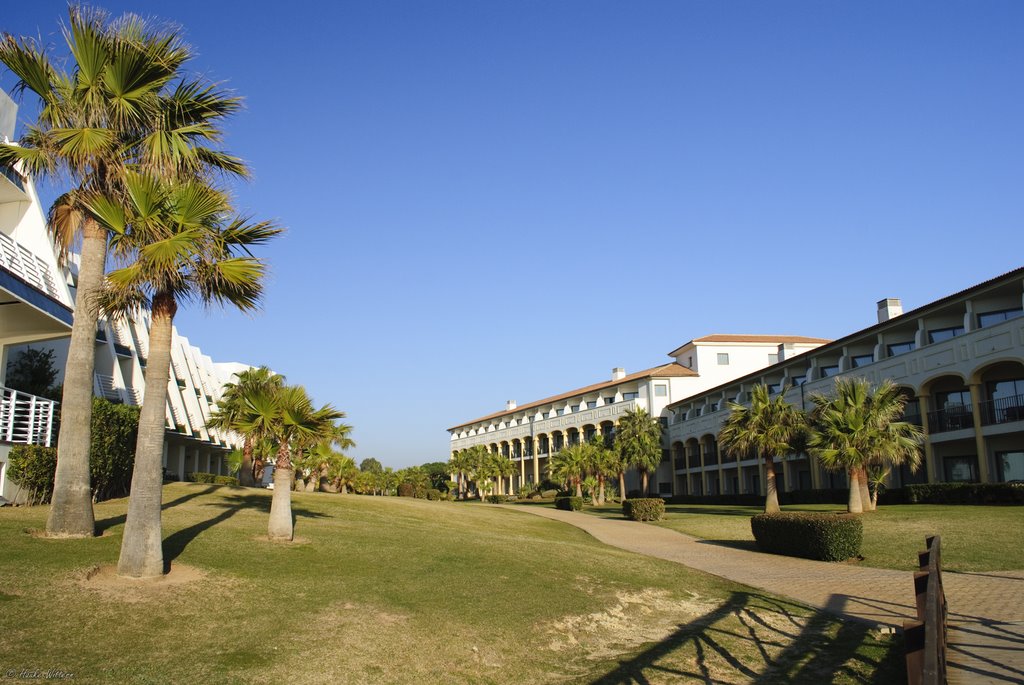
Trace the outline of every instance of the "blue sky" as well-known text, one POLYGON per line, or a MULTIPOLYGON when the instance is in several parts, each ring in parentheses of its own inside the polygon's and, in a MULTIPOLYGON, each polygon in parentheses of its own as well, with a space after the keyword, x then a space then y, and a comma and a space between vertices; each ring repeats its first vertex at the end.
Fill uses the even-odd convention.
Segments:
MULTIPOLYGON (((352 454, 398 467, 447 457, 447 426, 501 409, 508 398, 521 403, 607 378, 613 365, 635 371, 668 361, 665 353, 691 338, 712 333, 782 333, 838 337, 875 322, 875 301, 895 295, 910 309, 1024 264, 1024 40, 1024 4, 1017 2, 686 2, 514 1, 279 3, 259 11, 253 4, 185 1, 104 4, 112 12, 132 11, 178 22, 200 54, 192 67, 244 95, 247 109, 230 123, 228 146, 251 163, 256 180, 237 191, 240 207, 288 226, 290 232, 268 252, 273 269, 263 313, 252 317, 192 309, 177 314, 179 330, 217 359, 268 365, 349 414, 359 446, 352 454)), ((2 30, 55 42, 65 0, 36 0, 5 7, 2 30)))

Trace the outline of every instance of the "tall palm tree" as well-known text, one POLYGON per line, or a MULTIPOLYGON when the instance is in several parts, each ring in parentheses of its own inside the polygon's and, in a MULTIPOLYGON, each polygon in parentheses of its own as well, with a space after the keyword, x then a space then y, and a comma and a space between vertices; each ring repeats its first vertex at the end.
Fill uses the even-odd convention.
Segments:
POLYGON ((218 168, 230 174, 245 174, 244 164, 204 145, 218 139, 217 120, 236 111, 240 102, 194 82, 171 85, 192 53, 174 30, 153 29, 132 14, 113 21, 101 11, 71 6, 64 36, 70 55, 71 71, 65 70, 31 39, 5 35, 0 42, 0 59, 16 76, 15 94, 32 93, 40 103, 38 121, 26 129, 19 145, 0 145, 0 164, 18 164, 30 175, 70 178, 73 187, 52 206, 48 224, 63 263, 75 243, 80 243, 75 310, 62 396, 62 418, 58 440, 58 460, 52 504, 47 523, 48 535, 71 537, 90 536, 95 532, 89 480, 89 454, 97 299, 105 269, 108 233, 84 208, 85 198, 94 192, 114 196, 122 191, 122 171, 127 163, 142 162, 167 168, 218 168))
POLYGON ((759 384, 752 389, 750 407, 733 402, 728 405, 731 411, 717 439, 725 451, 740 458, 751 457, 763 459, 765 466, 766 501, 764 512, 769 513, 780 511, 773 458, 784 456, 797 450, 806 434, 806 421, 803 413, 787 402, 782 391, 773 399, 767 385, 759 384))
POLYGON ((859 513, 871 508, 871 499, 864 495, 868 466, 883 467, 909 464, 914 470, 919 466, 922 436, 918 426, 902 421, 906 398, 890 380, 886 380, 873 390, 869 381, 861 378, 837 378, 833 396, 812 395, 814 407, 811 417, 811 431, 808 443, 810 453, 819 459, 826 468, 847 470, 850 482, 848 512, 859 513))
POLYGON ((503 455, 499 452, 494 454, 494 463, 492 469, 494 474, 499 480, 499 495, 504 488, 504 479, 508 477, 508 489, 504 494, 511 494, 512 486, 512 476, 518 471, 513 461, 503 455))
POLYGON ((252 222, 232 216, 227 196, 198 178, 181 182, 134 171, 126 171, 124 181, 128 201, 123 205, 104 195, 89 199, 88 210, 113 235, 112 246, 124 266, 109 273, 101 301, 106 312, 123 313, 142 307, 150 310, 150 348, 130 499, 118 568, 119 575, 147 578, 163 574, 160 524, 162 480, 161 464, 174 317, 180 301, 198 300, 204 303, 230 304, 244 311, 256 309, 261 295, 265 264, 251 255, 250 248, 264 243, 281 231, 269 222, 252 222))
POLYGON ((616 477, 619 473, 620 456, 613 450, 608 448, 601 437, 595 437, 590 443, 589 461, 587 470, 595 476, 597 483, 597 497, 595 503, 602 506, 605 502, 605 486, 607 477, 616 477))
MULTIPOLYGON (((238 432, 245 411, 245 396, 267 389, 283 387, 285 381, 284 377, 271 371, 267 366, 256 368, 250 368, 237 374, 237 380, 224 386, 222 398, 218 403, 215 412, 208 422, 208 426, 227 431, 238 432)), ((253 435, 243 434, 242 462, 239 471, 239 481, 242 486, 254 487, 257 465, 254 456, 255 439, 253 435)))
POLYGON ((642 476, 642 491, 645 495, 648 491, 649 473, 657 468, 661 458, 661 425, 656 417, 651 417, 643 407, 627 410, 620 420, 615 433, 615 447, 620 453, 626 463, 639 470, 642 476))
POLYGON ((347 494, 349 488, 353 486, 357 477, 360 472, 354 460, 350 457, 341 454, 340 458, 331 463, 328 472, 328 477, 333 483, 335 488, 342 494, 347 494))

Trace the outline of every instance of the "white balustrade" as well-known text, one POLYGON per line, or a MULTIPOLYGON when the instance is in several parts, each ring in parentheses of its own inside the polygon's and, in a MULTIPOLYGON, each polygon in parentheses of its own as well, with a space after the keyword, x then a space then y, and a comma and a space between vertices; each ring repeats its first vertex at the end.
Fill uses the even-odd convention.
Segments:
POLYGON ((51 446, 53 439, 55 410, 58 402, 0 386, 0 441, 11 443, 51 446))

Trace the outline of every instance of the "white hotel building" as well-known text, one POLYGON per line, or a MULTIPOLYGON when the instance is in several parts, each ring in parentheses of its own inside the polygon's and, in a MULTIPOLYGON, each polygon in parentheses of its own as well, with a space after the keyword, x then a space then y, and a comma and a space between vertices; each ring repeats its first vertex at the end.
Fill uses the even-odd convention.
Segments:
MULTIPOLYGON (((546 476, 549 456, 563 447, 600 435, 611 439, 619 419, 628 409, 642 408, 668 425, 670 404, 706 389, 773 363, 782 344, 794 354, 810 351, 828 340, 796 336, 712 335, 690 341, 671 352, 672 362, 627 375, 623 368, 614 368, 610 379, 523 405, 508 401, 504 410, 449 428, 452 454, 475 445, 485 445, 490 451, 503 454, 520 465, 514 486, 542 481, 546 476)), ((673 469, 666 449, 663 462, 651 479, 651 487, 661 494, 673 494, 673 469)), ((639 487, 632 475, 627 482, 627 488, 639 487)))
MULTIPOLYGON (((762 382, 797 406, 809 408, 811 393, 829 393, 837 376, 862 376, 875 383, 891 378, 908 396, 906 419, 921 425, 924 433, 924 467, 913 474, 906 467, 891 474, 891 484, 957 481, 1002 482, 1024 478, 1024 271, 1023 267, 904 314, 897 298, 878 303, 878 324, 835 341, 791 336, 712 335, 694 340, 669 353, 674 362, 629 375, 617 368, 609 380, 520 406, 510 401, 502 411, 448 428, 452 454, 479 443, 519 464, 517 484, 542 480, 549 454, 594 434, 612 435, 617 421, 627 408, 642 407, 661 420, 664 428, 663 460, 652 480, 651 489, 661 495, 764 494, 764 465, 753 459, 738 461, 720 452, 716 438, 728 414, 728 402, 745 403, 753 386, 762 382)), ((845 474, 826 471, 804 454, 791 454, 775 460, 780 492, 845 487, 845 474)), ((635 473, 626 488, 637 488, 635 473)))
MULTIPOLYGON (((19 488, 7 478, 7 457, 13 444, 55 444, 54 416, 57 403, 4 386, 7 363, 26 347, 54 350, 62 376, 73 318, 76 266, 60 269, 33 182, 15 170, 0 166, 0 495, 11 500, 19 488)), ((172 346, 172 366, 168 389, 164 467, 173 478, 184 479, 187 472, 199 471, 226 474, 224 454, 238 445, 234 436, 209 429, 206 424, 226 382, 247 365, 214 362, 175 330, 172 346)), ((139 405, 144 394, 149 325, 148 313, 129 321, 113 322, 101 319, 97 332, 94 394, 114 402, 139 405)), ((0 137, 7 140, 13 135, 16 105, 0 90, 0 137)))

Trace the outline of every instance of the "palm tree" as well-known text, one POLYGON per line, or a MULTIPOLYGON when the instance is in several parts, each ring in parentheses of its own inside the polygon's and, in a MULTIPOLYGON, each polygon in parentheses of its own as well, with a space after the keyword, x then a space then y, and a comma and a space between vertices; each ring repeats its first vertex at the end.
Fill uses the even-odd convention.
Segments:
POLYGON ((303 443, 312 436, 330 436, 336 421, 345 415, 327 404, 317 410, 302 386, 286 386, 277 390, 258 393, 247 399, 248 411, 242 426, 243 432, 271 435, 278 446, 274 472, 274 490, 268 527, 268 536, 271 540, 288 541, 293 540, 293 525, 291 509, 291 492, 293 477, 292 449, 294 445, 303 443))
POLYGON ((719 443, 726 452, 741 458, 752 457, 764 460, 765 468, 766 501, 764 511, 768 513, 779 512, 779 506, 774 465, 774 458, 797 451, 806 433, 806 421, 803 413, 787 402, 782 391, 773 399, 767 386, 759 383, 751 390, 751 402, 749 407, 733 402, 728 405, 731 412, 719 434, 719 443))
POLYGON ((504 488, 504 479, 508 477, 508 489, 504 494, 511 494, 512 486, 512 476, 518 471, 513 461, 499 453, 495 453, 492 470, 494 474, 499 480, 499 495, 504 488))
POLYGON ((861 514, 866 508, 870 511, 872 506, 870 498, 864 494, 867 484, 867 471, 869 467, 883 468, 905 464, 916 470, 920 461, 921 431, 916 425, 901 421, 906 399, 895 384, 887 379, 872 391, 871 382, 861 378, 837 378, 833 396, 811 395, 815 406, 811 418, 812 429, 808 443, 810 453, 819 459, 826 468, 847 470, 850 481, 848 512, 861 514))
POLYGON ((201 180, 176 181, 130 170, 125 172, 124 184, 128 192, 126 206, 102 195, 90 199, 86 209, 111 233, 114 252, 126 265, 109 273, 101 301, 106 312, 125 313, 140 307, 150 309, 150 349, 129 506, 118 569, 120 575, 135 577, 159 576, 164 572, 160 541, 161 465, 174 318, 179 301, 194 299, 207 303, 231 304, 244 311, 257 308, 266 266, 249 252, 250 247, 264 243, 281 231, 268 222, 252 222, 231 216, 227 196, 201 180))
POLYGON ((643 407, 627 410, 620 420, 615 433, 615 447, 621 454, 625 463, 638 469, 642 475, 642 492, 646 494, 648 489, 648 474, 657 468, 661 458, 661 425, 656 417, 651 417, 643 407))
POLYGON ((597 482, 597 495, 595 503, 602 506, 605 502, 605 485, 607 477, 614 477, 620 473, 620 456, 613 450, 608 448, 601 437, 595 437, 590 443, 588 471, 593 474, 597 482))
POLYGON ((342 455, 341 457, 332 463, 328 471, 328 477, 333 483, 335 488, 342 494, 348 494, 348 487, 353 487, 360 472, 354 460, 347 456, 342 455))
POLYGON ((550 457, 549 468, 551 476, 556 480, 574 488, 577 497, 582 497, 582 481, 586 474, 591 458, 592 447, 589 443, 581 442, 564 448, 550 457))
POLYGON ((197 82, 170 85, 192 53, 173 31, 151 29, 144 21, 129 14, 112 22, 104 12, 71 6, 64 36, 73 62, 71 72, 63 70, 31 39, 6 36, 0 41, 0 59, 16 76, 15 94, 31 92, 41 103, 37 123, 28 127, 19 145, 0 145, 0 164, 18 164, 30 175, 70 178, 74 187, 55 201, 47 221, 63 262, 76 241, 80 241, 76 303, 62 396, 62 418, 58 440, 58 460, 52 504, 47 523, 47 534, 68 537, 92 536, 95 532, 89 480, 89 454, 97 299, 104 275, 108 233, 85 209, 85 197, 95 193, 116 196, 122 192, 122 171, 127 163, 140 162, 165 168, 217 168, 232 174, 245 175, 245 167, 238 160, 203 146, 218 139, 217 121, 235 111, 241 103, 197 82))
MULTIPOLYGON (((237 374, 237 380, 224 386, 222 398, 217 405, 216 411, 206 425, 226 431, 238 432, 245 408, 245 400, 247 396, 265 389, 282 387, 285 381, 284 377, 271 371, 267 366, 248 369, 237 374)), ((239 483, 244 486, 255 486, 255 477, 258 465, 254 459, 254 435, 243 434, 242 462, 239 471, 239 483)))

